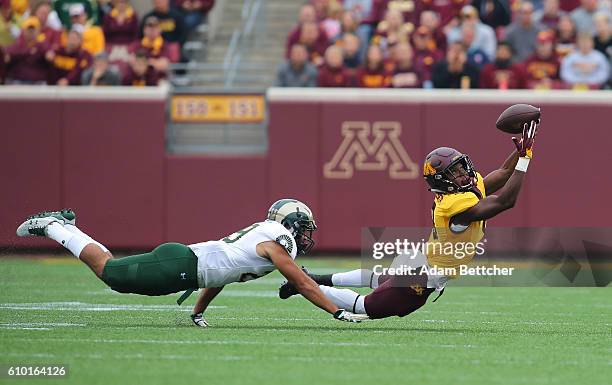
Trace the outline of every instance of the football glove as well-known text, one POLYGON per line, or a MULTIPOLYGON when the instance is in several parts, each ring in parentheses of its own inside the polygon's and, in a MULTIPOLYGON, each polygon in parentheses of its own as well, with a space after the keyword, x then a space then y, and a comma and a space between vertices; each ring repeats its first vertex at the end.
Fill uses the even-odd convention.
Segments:
POLYGON ((342 309, 340 309, 334 313, 333 316, 336 319, 341 321, 357 323, 370 318, 367 315, 363 314, 355 314, 342 309))
POLYGON ((196 326, 204 328, 209 326, 209 324, 205 319, 203 316, 203 315, 202 311, 201 313, 193 314, 190 316, 193 322, 196 326))
POLYGON ((533 120, 528 123, 525 123, 523 127, 523 131, 521 139, 514 137, 512 139, 516 147, 520 157, 532 158, 532 151, 535 139, 540 121, 533 120))

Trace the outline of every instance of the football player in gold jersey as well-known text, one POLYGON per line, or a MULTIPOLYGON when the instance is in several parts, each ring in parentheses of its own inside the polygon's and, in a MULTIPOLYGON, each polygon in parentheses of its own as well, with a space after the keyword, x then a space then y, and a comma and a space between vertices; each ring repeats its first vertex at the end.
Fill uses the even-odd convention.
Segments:
MULTIPOLYGON (((516 148, 500 167, 483 178, 475 169, 469 157, 452 148, 442 147, 433 150, 425 159, 423 175, 435 197, 432 212, 433 227, 424 252, 412 250, 409 254, 399 254, 390 267, 409 267, 413 270, 399 269, 394 270, 412 273, 379 274, 367 269, 324 275, 307 274, 319 284, 321 289, 337 306, 359 314, 366 314, 372 319, 384 318, 392 316, 405 316, 423 306, 431 293, 437 291, 441 294, 448 279, 455 278, 460 266, 467 265, 473 258, 484 235, 485 221, 515 206, 532 154, 532 149, 540 121, 532 121, 524 124, 521 138, 512 138, 516 148), (336 286, 353 287, 369 287, 374 289, 370 294, 363 296, 349 289, 340 289, 336 286), (458 248, 448 246, 461 246, 462 253, 457 253, 458 248)), ((290 283, 284 283, 279 290, 279 295, 283 300, 299 293, 290 283)))

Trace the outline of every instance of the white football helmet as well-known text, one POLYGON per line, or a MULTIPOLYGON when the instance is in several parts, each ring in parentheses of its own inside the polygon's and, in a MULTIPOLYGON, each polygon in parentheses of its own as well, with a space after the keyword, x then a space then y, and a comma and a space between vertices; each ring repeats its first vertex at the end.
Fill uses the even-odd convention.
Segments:
POLYGON ((298 253, 305 254, 309 252, 315 244, 312 238, 312 234, 317 228, 312 212, 308 206, 302 202, 294 199, 281 199, 272 204, 268 212, 267 219, 275 221, 280 223, 291 232, 296 242, 298 253))

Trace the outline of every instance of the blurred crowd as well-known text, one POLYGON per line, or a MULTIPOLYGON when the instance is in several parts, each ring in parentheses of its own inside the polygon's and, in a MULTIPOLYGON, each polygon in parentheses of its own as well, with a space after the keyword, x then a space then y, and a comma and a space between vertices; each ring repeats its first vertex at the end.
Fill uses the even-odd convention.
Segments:
POLYGON ((187 36, 204 21, 215 0, 152 0, 151 10, 140 18, 128 0, 0 0, 0 84, 23 85, 49 84, 62 86, 73 85, 104 85, 155 86, 168 75, 169 64, 183 60, 182 48, 187 36))
POLYGON ((286 38, 286 61, 278 67, 276 85, 288 87, 347 87, 532 89, 612 89, 611 71, 612 57, 612 14, 609 0, 327 0, 311 0, 301 6, 296 24, 286 38))

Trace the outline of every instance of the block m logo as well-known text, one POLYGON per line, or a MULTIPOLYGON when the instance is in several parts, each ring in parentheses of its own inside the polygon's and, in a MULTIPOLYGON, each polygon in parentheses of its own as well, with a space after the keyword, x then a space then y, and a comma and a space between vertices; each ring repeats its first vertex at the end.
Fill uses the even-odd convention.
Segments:
POLYGON ((372 123, 360 121, 348 121, 343 123, 341 133, 344 139, 330 161, 324 164, 323 169, 324 178, 341 179, 349 179, 353 177, 354 170, 363 171, 388 171, 390 179, 416 179, 419 174, 419 166, 411 160, 399 138, 401 134, 401 124, 397 122, 388 122, 380 121, 372 123))

